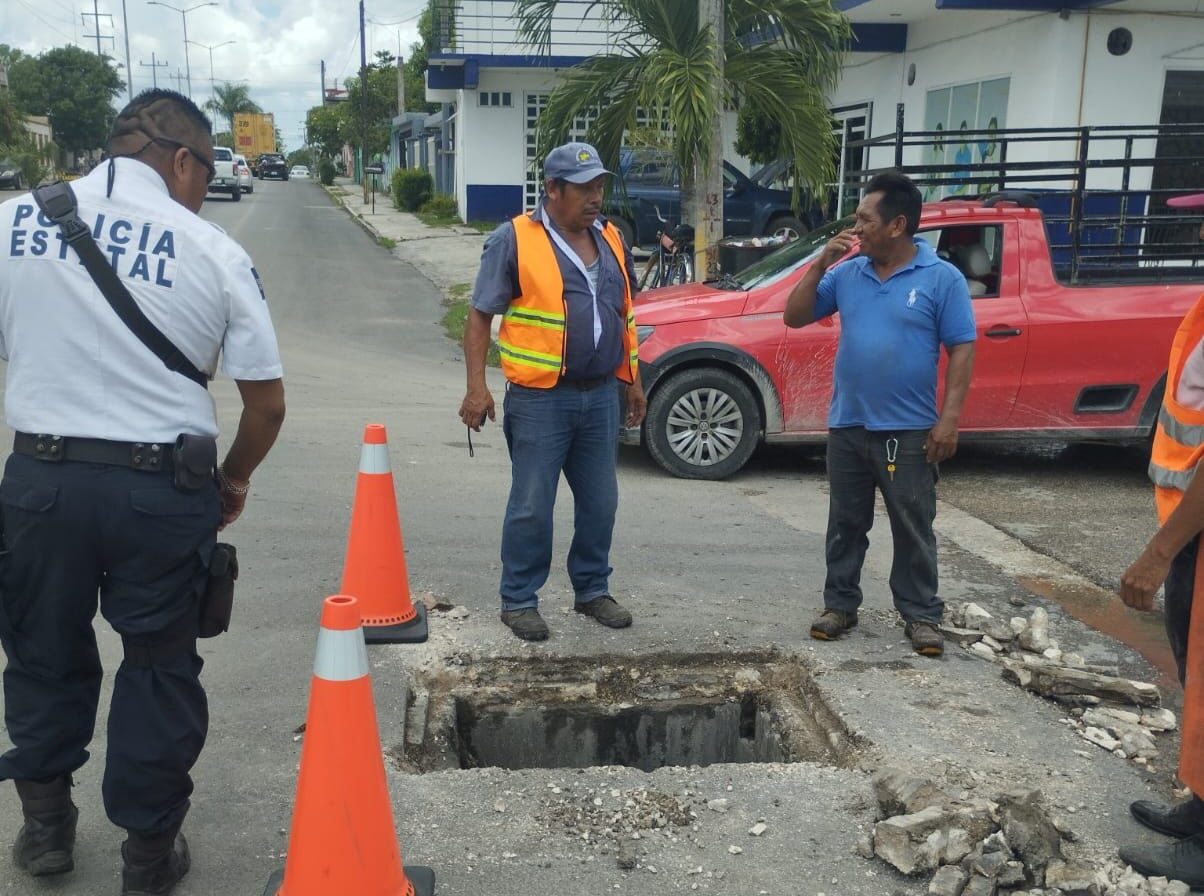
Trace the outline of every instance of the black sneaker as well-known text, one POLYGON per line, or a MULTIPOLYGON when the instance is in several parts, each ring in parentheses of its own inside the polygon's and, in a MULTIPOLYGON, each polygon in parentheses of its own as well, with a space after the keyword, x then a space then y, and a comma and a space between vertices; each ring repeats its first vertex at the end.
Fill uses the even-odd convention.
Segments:
POLYGON ((530 641, 540 641, 548 639, 549 631, 546 623, 536 608, 526 608, 518 610, 501 612, 501 620, 520 639, 530 641))
POLYGON ((1197 834, 1185 839, 1162 844, 1122 847, 1119 851, 1120 859, 1145 877, 1162 877, 1186 883, 1194 890, 1204 888, 1204 834, 1197 834))
POLYGON ((1204 807, 1199 800, 1194 797, 1186 801, 1168 806, 1145 800, 1135 801, 1130 806, 1131 813, 1136 820, 1146 827, 1159 833, 1179 838, 1185 838, 1204 832, 1204 807))
POLYGON ((604 625, 611 628, 624 628, 630 626, 633 621, 631 613, 620 605, 610 595, 604 595, 582 604, 575 604, 574 608, 576 612, 589 616, 604 625))
POLYGON ((810 634, 813 639, 828 641, 837 639, 846 633, 858 624, 858 618, 856 612, 849 613, 835 609, 825 609, 821 615, 811 626, 810 634))
POLYGON ((18 868, 33 876, 42 876, 66 873, 74 869, 73 852, 79 810, 72 804, 67 811, 56 816, 26 816, 13 847, 13 861, 18 868))
POLYGON ((124 865, 122 873, 122 896, 167 896, 187 873, 190 867, 190 855, 186 839, 182 833, 177 833, 170 851, 146 863, 131 860, 130 839, 121 846, 124 865))

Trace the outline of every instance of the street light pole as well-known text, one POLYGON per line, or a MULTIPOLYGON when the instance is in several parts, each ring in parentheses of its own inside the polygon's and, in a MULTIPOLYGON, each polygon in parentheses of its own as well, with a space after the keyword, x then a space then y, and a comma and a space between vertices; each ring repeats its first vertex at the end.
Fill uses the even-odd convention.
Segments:
POLYGON ((209 45, 194 41, 188 41, 188 43, 207 49, 209 54, 211 91, 210 101, 214 102, 216 98, 213 59, 213 51, 223 46, 236 43, 236 40, 228 40, 215 45, 209 45))
POLYGON ((148 5, 159 5, 173 10, 180 13, 182 17, 185 48, 186 66, 187 94, 191 100, 191 80, 188 47, 190 42, 187 35, 187 22, 186 17, 187 13, 206 6, 218 6, 219 4, 213 0, 182 9, 159 0, 147 0, 148 5))

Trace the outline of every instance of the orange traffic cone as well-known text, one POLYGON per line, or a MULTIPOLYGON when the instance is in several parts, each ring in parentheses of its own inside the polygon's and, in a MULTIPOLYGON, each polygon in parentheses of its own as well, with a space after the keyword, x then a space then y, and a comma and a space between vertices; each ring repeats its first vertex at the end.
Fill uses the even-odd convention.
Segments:
POLYGON ((355 494, 341 592, 359 598, 365 637, 367 643, 419 643, 427 640, 428 634, 425 606, 415 607, 410 598, 408 576, 388 451, 386 428, 380 424, 368 424, 365 428, 360 467, 355 494))
POLYGON ((269 879, 265 896, 434 896, 434 872, 424 867, 403 868, 388 793, 357 598, 341 595, 324 600, 286 864, 269 879))

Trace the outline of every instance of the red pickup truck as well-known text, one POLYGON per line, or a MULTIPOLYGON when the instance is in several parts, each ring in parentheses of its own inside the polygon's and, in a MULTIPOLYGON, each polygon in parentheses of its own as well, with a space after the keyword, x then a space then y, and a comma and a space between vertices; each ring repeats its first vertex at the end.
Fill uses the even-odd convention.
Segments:
MULTIPOLYGON (((972 384, 961 418, 962 439, 1141 440, 1150 435, 1162 400, 1170 342, 1178 323, 1204 288, 1204 269, 1189 262, 1171 270, 1138 257, 1070 286, 1068 273, 1056 265, 1040 210, 1010 201, 968 200, 925 204, 919 235, 965 274, 973 299, 979 335, 972 384)), ((693 284, 649 291, 637 297, 635 308, 642 376, 650 404, 643 427, 624 431, 620 441, 643 444, 661 467, 682 478, 721 479, 741 470, 759 441, 782 443, 824 442, 840 316, 836 315, 796 331, 786 328, 781 317, 787 297, 809 263, 835 233, 852 226, 850 217, 811 233, 737 274, 707 285, 693 284)))

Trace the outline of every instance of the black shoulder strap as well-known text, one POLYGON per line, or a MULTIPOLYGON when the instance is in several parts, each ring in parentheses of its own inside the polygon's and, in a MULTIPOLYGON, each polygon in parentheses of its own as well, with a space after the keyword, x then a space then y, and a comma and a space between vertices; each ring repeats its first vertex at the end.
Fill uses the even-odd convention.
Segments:
POLYGON ((42 212, 60 228, 64 238, 75 250, 95 283, 118 316, 134 335, 162 361, 168 369, 178 373, 207 389, 208 379, 147 317, 131 296, 91 235, 89 227, 78 217, 76 198, 69 184, 63 181, 33 189, 32 194, 42 212))

